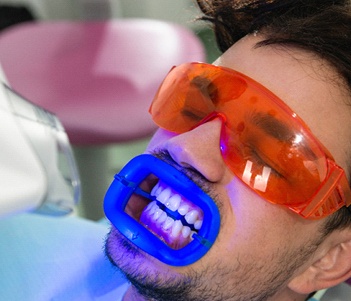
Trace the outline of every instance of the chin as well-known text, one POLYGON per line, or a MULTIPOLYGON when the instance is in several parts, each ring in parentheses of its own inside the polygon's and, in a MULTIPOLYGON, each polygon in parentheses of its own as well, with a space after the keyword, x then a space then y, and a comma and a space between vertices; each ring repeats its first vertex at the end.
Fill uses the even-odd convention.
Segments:
POLYGON ((170 266, 149 255, 134 245, 113 227, 112 227, 105 244, 105 252, 112 264, 120 270, 132 285, 138 294, 146 299, 168 301, 174 299, 174 296, 183 296, 177 301, 186 300, 197 300, 190 297, 196 285, 193 279, 198 279, 192 273, 192 267, 176 267, 170 266))
POLYGON ((118 268, 124 274, 129 278, 128 275, 137 274, 141 271, 149 273, 158 274, 162 272, 171 273, 180 268, 171 267, 165 264, 145 252, 136 246, 132 243, 120 233, 117 229, 112 226, 109 234, 106 240, 105 249, 105 253, 112 264, 118 268))

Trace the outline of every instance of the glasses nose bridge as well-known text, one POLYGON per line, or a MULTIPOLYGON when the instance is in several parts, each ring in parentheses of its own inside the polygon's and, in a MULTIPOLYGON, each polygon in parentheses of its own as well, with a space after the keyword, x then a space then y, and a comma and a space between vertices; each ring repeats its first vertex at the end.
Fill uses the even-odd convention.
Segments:
POLYGON ((219 137, 219 147, 222 154, 223 156, 223 144, 226 139, 227 134, 226 133, 225 126, 227 122, 227 117, 223 112, 213 111, 200 121, 194 128, 195 128, 201 125, 214 120, 218 118, 221 122, 221 125, 219 137))
POLYGON ((206 123, 215 119, 218 118, 220 119, 222 123, 222 128, 225 123, 226 125, 227 118, 225 114, 221 112, 213 111, 200 121, 200 122, 197 126, 201 125, 202 124, 206 123))
POLYGON ((170 153, 174 161, 181 165, 190 166, 195 170, 196 170, 211 182, 217 182, 222 178, 226 169, 220 149, 221 137, 221 129, 223 129, 223 121, 225 116, 221 116, 218 112, 211 113, 195 126, 191 129, 175 136, 165 142, 164 148, 170 153), (220 119, 220 124, 216 121, 220 119))
POLYGON ((220 140, 222 140, 225 134, 225 125, 227 122, 227 117, 224 113, 216 111, 213 111, 200 121, 194 128, 195 128, 201 125, 216 119, 217 118, 221 121, 220 140))

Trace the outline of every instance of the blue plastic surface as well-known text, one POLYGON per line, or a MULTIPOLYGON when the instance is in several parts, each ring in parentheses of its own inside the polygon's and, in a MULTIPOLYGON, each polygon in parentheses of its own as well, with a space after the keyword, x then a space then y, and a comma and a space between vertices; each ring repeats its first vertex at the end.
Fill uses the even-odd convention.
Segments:
POLYGON ((218 209, 214 201, 193 182, 182 173, 175 168, 163 161, 151 155, 141 155, 132 159, 115 177, 105 196, 104 207, 105 213, 107 217, 118 230, 135 245, 152 256, 167 264, 175 266, 182 266, 191 264, 198 260, 207 253, 217 237, 220 226, 220 217, 218 209), (152 173, 154 175, 194 204, 202 209, 204 217, 202 226, 198 233, 193 235, 194 240, 184 247, 178 250, 173 249, 166 244, 133 218, 123 211, 133 193, 139 193, 139 184, 152 173))

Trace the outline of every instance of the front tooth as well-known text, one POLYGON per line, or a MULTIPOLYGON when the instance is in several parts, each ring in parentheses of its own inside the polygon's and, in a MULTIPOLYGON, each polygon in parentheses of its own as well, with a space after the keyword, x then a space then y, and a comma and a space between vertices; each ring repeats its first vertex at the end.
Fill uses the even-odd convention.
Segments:
POLYGON ((171 218, 167 216, 165 221, 162 227, 163 227, 164 230, 169 230, 167 229, 171 228, 174 223, 174 220, 171 218))
POLYGON ((178 237, 183 227, 183 226, 181 222, 182 221, 176 220, 173 225, 171 234, 172 234, 173 237, 178 237))
POLYGON ((180 195, 176 194, 177 195, 174 195, 170 198, 168 200, 165 204, 167 208, 168 208, 172 211, 176 211, 178 209, 181 202, 181 198, 180 195))
POLYGON ((170 198, 171 194, 171 189, 169 188, 164 189, 157 197, 157 200, 161 202, 163 204, 165 204, 168 199, 170 198))
POLYGON ((189 212, 185 215, 185 220, 190 224, 194 224, 196 221, 198 217, 198 212, 195 210, 193 210, 189 212))

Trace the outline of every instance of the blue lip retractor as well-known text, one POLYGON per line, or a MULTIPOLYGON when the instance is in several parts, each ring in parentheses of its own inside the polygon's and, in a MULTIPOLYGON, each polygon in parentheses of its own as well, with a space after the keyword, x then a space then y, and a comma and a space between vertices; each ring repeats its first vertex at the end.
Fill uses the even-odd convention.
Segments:
POLYGON ((198 260, 207 253, 213 244, 218 234, 220 226, 220 217, 218 209, 213 200, 186 176, 175 168, 163 161, 151 155, 141 155, 132 159, 115 177, 105 196, 104 205, 105 214, 114 226, 128 239, 134 244, 141 249, 152 256, 167 264, 175 266, 183 266, 191 264, 198 260), (176 191, 201 209, 204 214, 202 227, 197 234, 193 234, 193 240, 183 248, 176 250, 170 247, 141 224, 130 216, 124 210, 130 198, 134 193, 153 200, 149 193, 142 190, 139 186, 141 182, 151 174, 157 177, 164 183, 176 191))

